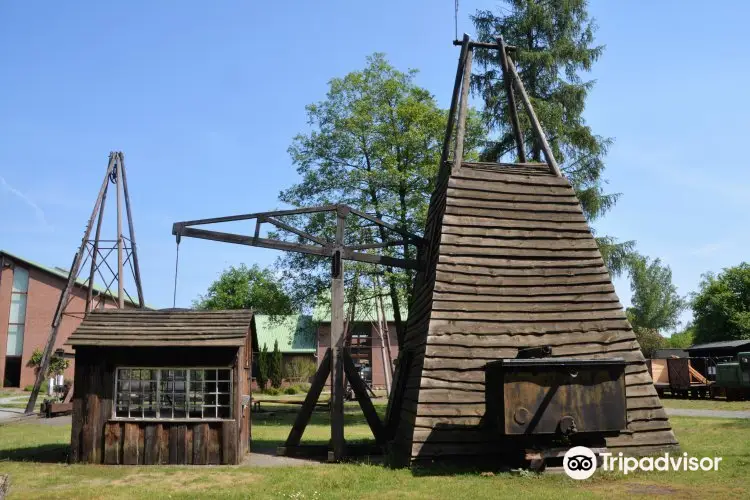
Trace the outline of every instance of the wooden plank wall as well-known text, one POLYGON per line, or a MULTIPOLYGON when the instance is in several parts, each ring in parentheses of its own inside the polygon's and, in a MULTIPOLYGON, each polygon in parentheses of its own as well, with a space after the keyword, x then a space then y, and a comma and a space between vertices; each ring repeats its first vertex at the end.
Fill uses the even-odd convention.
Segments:
POLYGON ((419 386, 409 382, 415 377, 419 377, 423 367, 425 343, 432 307, 432 296, 435 282, 434 278, 438 261, 441 232, 441 224, 446 203, 446 197, 449 175, 449 164, 446 163, 441 170, 437 186, 431 198, 426 227, 425 238, 428 242, 426 253, 422 258, 426 260, 425 270, 417 273, 405 331, 404 347, 399 351, 398 362, 406 365, 398 366, 394 380, 394 388, 389 399, 389 410, 387 426, 390 432, 389 461, 393 466, 407 466, 411 458, 411 446, 419 397, 419 386))
MULTIPOLYGON (((547 168, 504 169, 466 165, 451 175, 446 188, 436 190, 438 198, 445 194, 444 213, 439 202, 430 206, 430 225, 436 217, 441 228, 433 228, 431 248, 439 238, 439 250, 433 254, 410 309, 406 345, 415 355, 405 387, 401 418, 395 440, 410 440, 412 460, 498 453, 497 440, 479 428, 485 410, 484 367, 489 360, 514 357, 520 347, 551 345, 553 357, 625 357, 628 432, 607 440, 609 448, 641 454, 671 448, 677 444, 634 336, 576 196, 566 180, 549 174, 547 168)), ((392 448, 404 448, 402 442, 392 448)))
POLYGON ((237 427, 234 421, 196 422, 178 422, 110 421, 105 424, 104 434, 103 461, 94 463, 103 463, 107 465, 151 465, 170 464, 185 465, 236 464, 242 461, 237 448, 237 427))
POLYGON ((242 391, 249 390, 247 382, 248 370, 244 368, 245 348, 234 349, 234 355, 230 358, 224 353, 193 349, 194 353, 182 358, 183 362, 199 366, 200 359, 207 366, 221 366, 227 359, 234 359, 235 392, 234 397, 234 414, 240 420, 210 421, 128 421, 111 419, 114 390, 114 367, 130 360, 131 366, 156 366, 152 360, 158 359, 169 364, 165 355, 151 348, 145 354, 136 350, 128 354, 128 348, 117 348, 113 351, 102 348, 83 347, 76 349, 75 382, 71 436, 71 463, 140 465, 165 464, 239 464, 248 450, 249 430, 241 430, 241 425, 249 426, 250 408, 241 406, 242 391), (143 359, 150 362, 142 364, 143 359))

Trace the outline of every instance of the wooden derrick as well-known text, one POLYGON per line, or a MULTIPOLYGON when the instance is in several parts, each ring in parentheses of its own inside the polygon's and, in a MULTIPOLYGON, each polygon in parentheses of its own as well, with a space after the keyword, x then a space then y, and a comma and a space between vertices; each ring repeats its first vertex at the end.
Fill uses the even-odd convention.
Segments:
POLYGON ((398 368, 390 403, 387 424, 393 466, 468 456, 498 456, 500 446, 484 426, 486 406, 485 367, 490 361, 516 357, 521 348, 550 346, 552 359, 568 358, 592 360, 610 358, 622 358, 626 430, 606 438, 606 447, 638 455, 676 447, 677 443, 652 382, 639 347, 572 186, 562 174, 504 42, 479 44, 464 36, 443 152, 447 152, 453 128, 461 132, 467 80, 473 47, 500 49, 500 61, 511 108, 511 120, 520 164, 463 162, 462 149, 457 143, 453 159, 444 154, 427 218, 424 268, 417 275, 398 368), (526 163, 515 101, 517 95, 528 116, 531 130, 544 155, 545 163, 526 163))

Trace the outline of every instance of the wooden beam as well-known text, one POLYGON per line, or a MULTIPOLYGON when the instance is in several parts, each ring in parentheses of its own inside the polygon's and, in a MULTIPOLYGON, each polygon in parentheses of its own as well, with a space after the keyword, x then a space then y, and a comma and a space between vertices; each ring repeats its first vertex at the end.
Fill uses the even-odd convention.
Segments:
MULTIPOLYGON (((315 374, 308 392, 288 436, 284 446, 288 448, 292 448, 298 446, 302 436, 314 410, 326 381, 330 373, 331 363, 331 350, 329 347, 325 353, 321 362, 315 374)), ((285 454, 282 448, 279 454, 285 454)))
MULTIPOLYGON (((202 239, 273 249, 298 252, 305 254, 321 256, 331 256, 333 252, 333 246, 316 246, 271 239, 236 234, 182 226, 180 236, 191 237, 202 239)), ((376 264, 386 265, 399 268, 420 270, 422 266, 421 262, 416 260, 402 259, 353 251, 344 246, 341 250, 343 259, 376 264)))
POLYGON ((472 61, 473 57, 473 50, 469 49, 466 55, 463 71, 461 91, 461 99, 459 105, 457 121, 457 127, 452 170, 454 173, 460 168, 463 158, 463 154, 465 135, 467 114, 470 83, 472 61))
POLYGON ((334 253, 331 292, 331 309, 330 344, 332 350, 331 365, 331 399, 330 418, 332 451, 329 455, 329 461, 339 461, 344 458, 345 450, 344 427, 344 393, 345 385, 343 369, 344 319, 344 265, 340 247, 344 245, 345 223, 345 214, 339 211, 337 215, 336 236, 336 244, 340 246, 334 253))
MULTIPOLYGON (((476 48, 491 49, 500 50, 501 48, 500 44, 496 43, 482 42, 477 41, 475 42, 469 42, 469 48, 476 48)), ((518 47, 509 45, 505 45, 505 51, 516 51, 518 47)), ((454 40, 453 43, 454 46, 460 46, 463 44, 463 40, 454 40)))
POLYGON ((344 370, 354 393, 378 445, 385 445, 385 434, 383 425, 379 417, 367 392, 367 388, 365 383, 361 378, 355 366, 349 350, 344 350, 344 370))
POLYGON ((179 222, 173 224, 173 235, 178 234, 178 227, 213 224, 215 223, 228 222, 256 219, 260 217, 272 217, 310 213, 334 211, 337 209, 338 205, 326 205, 324 206, 308 207, 304 208, 265 212, 254 213, 203 219, 179 222))
POLYGON ((501 50, 499 51, 504 84, 508 101, 509 112, 513 133, 515 139, 518 157, 518 161, 522 163, 526 163, 526 158, 524 148, 523 138, 517 113, 517 106, 511 80, 511 76, 509 73, 506 46, 502 35, 498 40, 501 50))
POLYGON ((125 202, 126 214, 128 222, 129 237, 133 262, 134 279, 139 301, 139 307, 144 307, 145 303, 143 294, 136 243, 136 239, 133 220, 131 210, 130 199, 127 184, 126 172, 124 164, 124 156, 121 152, 120 164, 122 171, 122 184, 125 202))
POLYGON ((374 216, 353 208, 347 207, 350 212, 360 217, 375 223, 397 233, 416 244, 424 244, 426 243, 425 239, 417 235, 411 233, 403 229, 388 223, 374 216))
POLYGON ((530 120, 532 125, 532 130, 541 145, 545 158, 552 172, 559 177, 563 177, 553 154, 542 127, 537 117, 525 88, 516 70, 514 61, 508 56, 506 56, 508 68, 513 77, 513 81, 515 84, 530 120))
POLYGON ((277 219, 270 217, 264 217, 263 221, 274 225, 284 230, 288 231, 301 237, 319 244, 323 246, 330 244, 326 241, 311 234, 293 227, 277 219))

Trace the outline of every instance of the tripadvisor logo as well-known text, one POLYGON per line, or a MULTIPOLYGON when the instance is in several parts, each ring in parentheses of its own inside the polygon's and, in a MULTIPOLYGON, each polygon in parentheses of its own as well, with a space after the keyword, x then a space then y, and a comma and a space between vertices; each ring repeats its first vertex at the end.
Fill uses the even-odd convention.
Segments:
MULTIPOLYGON (((599 453, 602 469, 606 471, 619 471, 625 475, 639 470, 644 471, 717 471, 723 457, 691 457, 686 453, 679 455, 673 456, 668 453, 657 457, 626 457, 621 451, 616 456, 612 453, 599 453)), ((597 467, 597 456, 591 449, 581 446, 576 446, 567 451, 563 459, 563 468, 568 476, 577 480, 587 479, 593 475, 597 467)))

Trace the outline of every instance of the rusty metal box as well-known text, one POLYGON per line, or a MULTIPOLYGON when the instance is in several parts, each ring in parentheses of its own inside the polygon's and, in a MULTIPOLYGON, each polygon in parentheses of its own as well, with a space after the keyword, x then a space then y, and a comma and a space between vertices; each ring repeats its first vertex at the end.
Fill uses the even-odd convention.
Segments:
POLYGON ((502 434, 511 435, 563 434, 620 431, 626 429, 626 401, 624 375, 626 362, 620 358, 594 359, 559 358, 543 358, 539 359, 503 359, 486 364, 486 410, 485 421, 502 434))

